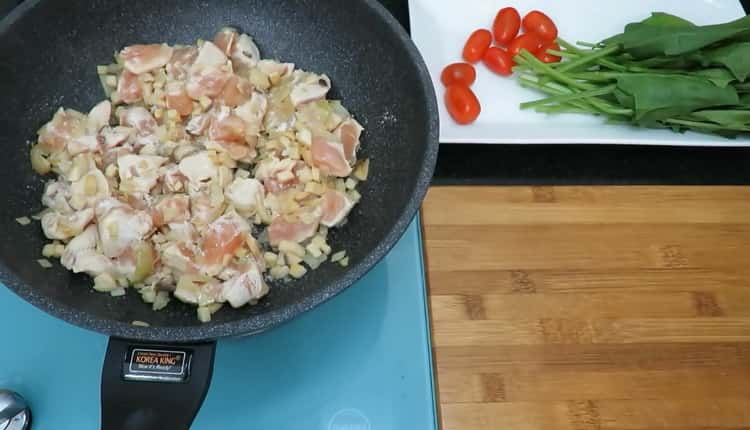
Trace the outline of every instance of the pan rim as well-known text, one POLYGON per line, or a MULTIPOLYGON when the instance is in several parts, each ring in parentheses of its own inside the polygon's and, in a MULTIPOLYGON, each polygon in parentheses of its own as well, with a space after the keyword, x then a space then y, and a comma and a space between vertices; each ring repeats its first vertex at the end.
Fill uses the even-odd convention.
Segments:
MULTIPOLYGON (((275 327, 317 306, 340 293, 368 273, 395 245, 413 220, 423 200, 433 174, 437 158, 439 121, 436 95, 424 60, 406 30, 385 7, 376 0, 359 0, 378 18, 391 29, 417 67, 416 71, 421 82, 422 90, 427 97, 425 109, 428 117, 426 126, 428 146, 414 186, 412 198, 382 240, 366 257, 350 267, 341 277, 302 299, 266 314, 262 318, 250 317, 226 322, 187 326, 136 326, 131 323, 98 317, 82 309, 56 302, 44 294, 38 294, 37 290, 17 277, 9 268, 4 261, 0 261, 0 281, 11 291, 37 308, 52 316, 77 326, 109 336, 148 342, 184 343, 216 340, 222 338, 255 334, 275 327)), ((0 23, 0 37, 30 10, 45 0, 27 0, 8 14, 0 23)))

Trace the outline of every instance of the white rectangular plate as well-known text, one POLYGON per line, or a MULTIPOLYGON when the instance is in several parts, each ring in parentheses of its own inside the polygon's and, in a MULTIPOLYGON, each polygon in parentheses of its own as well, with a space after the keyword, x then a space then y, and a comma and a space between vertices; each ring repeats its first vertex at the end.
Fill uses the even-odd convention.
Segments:
POLYGON ((495 15, 501 7, 515 6, 521 15, 535 9, 545 12, 556 22, 561 37, 570 42, 583 41, 595 42, 621 32, 627 23, 644 19, 654 10, 675 14, 699 24, 722 23, 745 15, 739 0, 578 0, 574 1, 552 0, 409 0, 412 37, 422 54, 430 72, 437 96, 440 110, 440 141, 446 143, 516 143, 525 144, 548 143, 635 144, 696 146, 750 146, 750 139, 740 138, 733 140, 696 133, 675 133, 668 130, 651 130, 619 125, 604 124, 602 118, 579 114, 564 114, 550 115, 519 109, 519 103, 540 98, 543 94, 519 87, 515 77, 504 77, 493 74, 480 63, 476 65, 477 79, 472 88, 480 100, 482 111, 476 122, 467 126, 458 125, 450 118, 443 104, 444 87, 440 81, 440 73, 447 64, 460 61, 462 48, 469 34, 477 28, 490 28, 495 15))

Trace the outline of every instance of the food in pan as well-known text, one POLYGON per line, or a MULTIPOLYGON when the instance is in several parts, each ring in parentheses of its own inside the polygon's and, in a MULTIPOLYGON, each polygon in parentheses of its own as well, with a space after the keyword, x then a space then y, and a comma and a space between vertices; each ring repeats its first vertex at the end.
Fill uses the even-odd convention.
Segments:
POLYGON ((43 233, 53 241, 44 248, 44 257, 60 257, 61 264, 71 271, 91 275, 96 290, 122 296, 131 287, 158 311, 173 297, 196 306, 199 319, 204 322, 226 302, 234 308, 255 303, 269 291, 268 281, 302 277, 328 260, 345 267, 349 261, 344 251, 333 250, 327 239, 328 230, 342 225, 360 197, 356 186, 368 176, 369 160, 356 158, 363 128, 339 101, 325 99, 332 85, 328 76, 296 69, 295 65, 262 58, 252 38, 229 28, 221 30, 212 41, 199 41, 193 46, 154 44, 127 46, 115 55, 116 63, 97 67, 107 97, 86 114, 62 107, 38 132, 38 140, 31 150, 31 163, 37 173, 55 175, 47 183, 41 200, 46 208, 40 216, 43 233))

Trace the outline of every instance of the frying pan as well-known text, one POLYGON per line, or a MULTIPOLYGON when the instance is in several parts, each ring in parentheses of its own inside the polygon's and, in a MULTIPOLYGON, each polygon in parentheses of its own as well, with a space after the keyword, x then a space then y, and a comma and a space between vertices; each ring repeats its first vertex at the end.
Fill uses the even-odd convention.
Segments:
MULTIPOLYGON (((372 268, 397 241, 417 211, 432 174, 437 153, 438 119, 434 92, 420 55, 399 23, 375 0, 278 0, 271 2, 256 0, 74 0, 70 1, 30 0, 0 23, 0 92, 4 104, 0 112, 0 193, 5 201, 0 206, 0 280, 21 297, 61 320, 111 336, 102 374, 102 429, 188 429, 205 395, 210 380, 216 338, 249 335, 284 322, 341 292, 372 268), (58 265, 44 271, 36 262, 46 241, 38 225, 20 226, 13 219, 42 210, 40 199, 44 181, 30 169, 27 142, 35 139, 35 132, 61 105, 85 112, 103 97, 94 66, 109 62, 114 51, 132 43, 194 43, 197 37, 209 38, 227 24, 253 35, 264 58, 274 58, 296 63, 302 69, 329 74, 334 85, 329 97, 342 100, 364 127, 361 156, 371 158, 370 178, 359 189, 363 197, 345 226, 332 232, 331 241, 335 249, 346 249, 351 261, 347 269, 328 263, 297 281, 272 285, 270 293, 257 305, 235 309, 223 308, 208 325, 197 322, 194 308, 174 301, 165 309, 156 313, 133 292, 118 298, 92 291, 90 278, 70 273, 58 265), (154 370, 138 365, 141 358, 164 359, 165 365, 154 370), (149 322, 149 328, 131 325, 134 320, 149 322)), ((91 360, 84 350, 81 359, 91 360)))

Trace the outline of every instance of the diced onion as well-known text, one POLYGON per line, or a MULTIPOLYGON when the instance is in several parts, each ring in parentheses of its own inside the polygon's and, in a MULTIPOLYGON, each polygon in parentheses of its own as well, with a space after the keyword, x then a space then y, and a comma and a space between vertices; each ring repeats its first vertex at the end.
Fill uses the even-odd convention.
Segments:
POLYGON ((45 157, 45 153, 42 147, 38 144, 32 147, 30 153, 30 157, 33 170, 38 173, 42 175, 49 173, 51 169, 51 164, 49 160, 45 157))
POLYGON ((41 267, 45 269, 52 268, 53 266, 51 262, 45 259, 38 259, 37 262, 41 267))
POLYGON ((280 279, 284 278, 288 276, 290 272, 290 270, 289 266, 283 265, 278 265, 271 268, 270 272, 271 276, 275 279, 280 279))
POLYGON ((110 295, 114 297, 124 296, 126 294, 126 290, 123 288, 117 288, 117 289, 110 291, 110 295))
POLYGON ((364 159, 357 163, 353 171, 352 176, 360 181, 366 181, 369 173, 369 159, 364 159))
POLYGON ((209 308, 204 306, 201 306, 197 308, 197 316, 200 322, 205 323, 207 323, 211 321, 211 313, 209 308))
POLYGON ((31 223, 31 219, 25 216, 17 218, 14 220, 19 224, 23 226, 29 225, 31 223))
POLYGON ((330 261, 332 262, 336 262, 342 260, 346 255, 346 251, 344 250, 340 251, 339 251, 331 255, 330 261))
POLYGON ((305 269, 302 265, 298 264, 293 264, 290 268, 289 273, 293 278, 298 279, 302 277, 307 273, 307 269, 305 269))
POLYGON ((94 290, 101 292, 110 292, 119 288, 115 280, 111 275, 106 273, 102 273, 94 278, 94 290))

